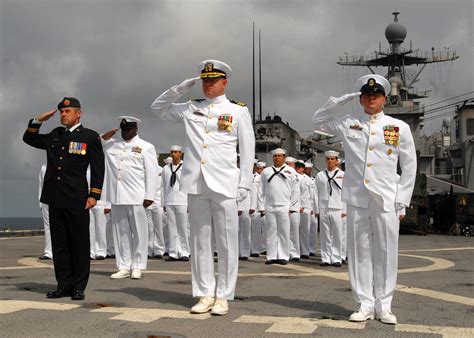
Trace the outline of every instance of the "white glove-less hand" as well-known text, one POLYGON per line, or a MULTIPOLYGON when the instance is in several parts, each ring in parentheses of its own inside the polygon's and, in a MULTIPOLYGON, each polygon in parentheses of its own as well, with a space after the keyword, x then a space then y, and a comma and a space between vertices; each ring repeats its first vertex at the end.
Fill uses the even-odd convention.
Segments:
POLYGON ((175 89, 178 93, 182 94, 186 94, 196 82, 196 81, 200 79, 201 78, 197 77, 195 78, 190 78, 185 80, 178 85, 177 85, 175 89))
POLYGON ((238 192, 236 200, 239 203, 243 201, 246 198, 248 194, 248 190, 244 188, 238 188, 238 192))
POLYGON ((361 92, 356 92, 354 93, 346 94, 338 98, 335 98, 334 101, 336 104, 340 104, 342 105, 352 100, 356 97, 359 97, 361 94, 361 92))

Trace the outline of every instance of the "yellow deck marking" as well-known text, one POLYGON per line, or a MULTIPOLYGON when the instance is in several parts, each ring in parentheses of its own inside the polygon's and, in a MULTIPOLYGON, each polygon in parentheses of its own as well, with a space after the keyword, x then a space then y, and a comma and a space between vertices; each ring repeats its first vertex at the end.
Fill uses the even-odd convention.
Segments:
POLYGON ((469 250, 473 250, 474 248, 474 247, 458 247, 456 248, 446 248, 428 249, 415 249, 411 250, 407 249, 403 250, 399 250, 399 252, 431 252, 450 251, 469 250))
POLYGON ((436 291, 406 286, 398 284, 397 283, 396 290, 401 291, 407 293, 413 294, 419 296, 423 296, 432 298, 444 301, 457 303, 472 306, 474 306, 474 298, 472 298, 436 291))
POLYGON ((434 264, 428 266, 403 269, 399 270, 398 273, 402 273, 423 272, 439 270, 447 269, 453 267, 455 264, 451 261, 439 258, 434 258, 430 257, 413 255, 405 254, 400 254, 399 256, 411 257, 416 258, 428 260, 433 262, 434 264))
POLYGON ((209 319, 211 315, 209 313, 203 314, 192 314, 188 311, 181 311, 164 309, 148 308, 128 308, 106 307, 93 310, 90 312, 107 313, 114 313, 119 314, 110 318, 114 320, 120 320, 144 323, 149 323, 162 318, 188 319, 201 320, 209 319))
POLYGON ((29 309, 50 310, 55 310, 59 311, 68 310, 74 309, 79 307, 82 305, 59 303, 54 303, 30 301, 14 300, 0 300, 0 314, 5 314, 29 309))
POLYGON ((367 323, 354 323, 346 321, 342 321, 326 319, 305 318, 291 317, 258 316, 244 315, 233 321, 239 323, 266 324, 272 325, 264 332, 275 333, 298 334, 312 334, 319 326, 324 327, 350 329, 364 329, 366 324, 367 323))

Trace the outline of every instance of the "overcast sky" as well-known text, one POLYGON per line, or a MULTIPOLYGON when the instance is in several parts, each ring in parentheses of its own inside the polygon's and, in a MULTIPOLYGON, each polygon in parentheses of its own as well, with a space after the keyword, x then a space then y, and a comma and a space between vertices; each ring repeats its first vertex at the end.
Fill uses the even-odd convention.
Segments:
MULTIPOLYGON (((365 68, 344 68, 335 63, 345 53, 360 55, 376 51, 382 41, 382 49, 389 47, 384 35, 385 27, 393 21, 392 11, 400 11, 399 21, 407 28, 406 48, 413 40, 413 48, 429 52, 432 46, 441 51, 456 50, 460 58, 454 62, 427 66, 416 86, 418 90, 432 90, 432 96, 423 103, 429 104, 473 90, 473 0, 420 0, 398 1, 374 0, 307 0, 233 0, 222 1, 176 0, 134 1, 0 0, 0 149, 1 153, 0 176, 0 217, 40 217, 37 201, 39 168, 45 161, 45 152, 27 146, 21 139, 29 119, 38 113, 51 109, 65 96, 78 96, 83 106, 83 125, 100 132, 119 126, 115 116, 134 115, 146 122, 140 128, 141 137, 153 143, 159 152, 167 151, 170 144, 181 143, 182 129, 165 124, 151 115, 149 106, 158 95, 171 86, 197 74, 197 63, 208 58, 220 59, 231 65, 233 73, 227 92, 229 98, 246 102, 252 110, 252 21, 262 32, 262 64, 263 115, 277 113, 295 129, 305 134, 309 130, 312 113, 330 96, 338 96, 352 90, 351 85, 359 77, 369 72, 365 68)), ((45 133, 60 124, 56 116, 41 128, 45 133)), ((429 131, 439 129, 439 120, 430 120, 425 129, 429 131)), ((200 86, 196 86, 186 98, 201 98, 200 86)), ((376 72, 385 76, 385 69, 377 68, 376 72)))

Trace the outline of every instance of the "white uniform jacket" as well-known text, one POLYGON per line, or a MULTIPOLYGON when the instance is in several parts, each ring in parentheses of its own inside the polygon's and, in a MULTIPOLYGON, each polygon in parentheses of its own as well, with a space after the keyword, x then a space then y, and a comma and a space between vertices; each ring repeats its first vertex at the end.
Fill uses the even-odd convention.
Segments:
POLYGON ((141 139, 138 135, 128 141, 111 139, 103 142, 103 147, 105 155, 107 187, 106 192, 106 200, 115 205, 142 205, 145 199, 155 201, 156 187, 158 179, 158 166, 155 148, 152 144, 141 139))
POLYGON ((186 140, 185 145, 186 161, 184 162, 181 180, 181 191, 191 194, 201 193, 200 176, 202 175, 208 187, 213 191, 224 195, 229 198, 236 198, 238 187, 250 190, 252 185, 252 171, 254 158, 255 140, 250 114, 247 108, 231 102, 223 95, 213 99, 196 100, 178 104, 174 103, 183 95, 177 93, 175 85, 158 97, 151 106, 152 111, 164 120, 183 121, 186 129, 186 140), (237 145, 239 146, 240 156, 240 174, 236 164, 237 158, 237 145))
POLYGON ((183 161, 180 162, 181 165, 177 171, 178 166, 175 166, 171 164, 166 165, 163 169, 162 180, 163 190, 164 204, 165 206, 178 205, 187 205, 187 194, 181 191, 180 191, 182 183, 182 175, 183 161), (176 171, 176 179, 175 184, 171 187, 171 181, 172 171, 176 171))
POLYGON ((263 211, 268 206, 288 206, 291 211, 299 211, 300 205, 299 201, 300 199, 300 188, 296 171, 290 167, 285 165, 278 168, 273 167, 268 167, 263 170, 260 176, 258 211, 263 211), (274 177, 269 183, 268 181, 274 173, 274 169, 282 172, 274 177))
POLYGON ((328 171, 325 169, 318 173, 315 178, 314 184, 315 192, 318 198, 318 204, 316 207, 315 213, 319 214, 321 209, 336 209, 341 210, 345 213, 346 209, 346 205, 342 200, 342 189, 344 175, 344 171, 337 169, 332 171, 328 171), (328 179, 326 172, 332 179, 330 188, 328 181, 328 179), (330 192, 332 187, 332 193, 330 192))
POLYGON ((304 208, 306 210, 311 210, 312 208, 311 198, 312 190, 312 181, 310 177, 305 174, 298 175, 298 176, 300 180, 300 208, 304 208))
POLYGON ((158 165, 157 178, 156 191, 154 199, 154 205, 155 203, 158 207, 162 207, 164 205, 163 188, 162 177, 163 173, 163 169, 162 167, 158 165))
POLYGON ((253 176, 253 180, 252 187, 250 191, 250 209, 253 210, 257 210, 258 199, 258 195, 260 180, 260 174, 256 173, 254 173, 253 176))
POLYGON ((409 206, 414 186, 416 174, 416 153, 412 135, 409 126, 404 122, 386 115, 382 112, 371 116, 363 112, 353 115, 341 113, 335 98, 331 97, 321 108, 314 113, 313 124, 315 128, 341 137, 344 144, 346 164, 346 175, 343 183, 342 196, 343 201, 350 205, 364 208, 368 207, 370 193, 388 213, 395 210, 395 202, 409 206), (397 166, 398 162, 401 169, 401 177, 397 183, 397 166))

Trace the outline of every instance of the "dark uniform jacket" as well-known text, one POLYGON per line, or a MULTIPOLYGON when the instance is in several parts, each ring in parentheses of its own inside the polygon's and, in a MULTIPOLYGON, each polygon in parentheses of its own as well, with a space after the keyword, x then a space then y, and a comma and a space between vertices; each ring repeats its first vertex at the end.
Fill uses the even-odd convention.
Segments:
POLYGON ((64 127, 57 127, 47 134, 39 134, 40 124, 34 123, 31 119, 23 137, 24 142, 36 148, 45 149, 47 153, 47 167, 40 201, 53 207, 72 209, 85 209, 87 197, 92 197, 99 201, 104 178, 104 157, 100 137, 95 131, 79 126, 71 132, 67 131, 64 127), (86 173, 90 164, 90 191, 87 180, 86 173))

